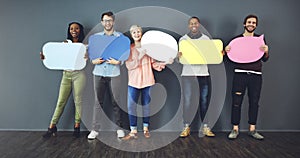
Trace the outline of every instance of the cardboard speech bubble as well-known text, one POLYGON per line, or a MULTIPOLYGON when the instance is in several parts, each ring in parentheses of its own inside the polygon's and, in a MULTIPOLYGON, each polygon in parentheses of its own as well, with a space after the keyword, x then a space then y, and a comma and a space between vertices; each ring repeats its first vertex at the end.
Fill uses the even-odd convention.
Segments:
POLYGON ((49 69, 58 70, 79 70, 83 69, 86 65, 86 60, 84 59, 86 51, 86 46, 81 43, 69 43, 53 42, 49 42, 43 45, 43 53, 45 57, 43 61, 44 65, 49 69))
POLYGON ((260 49, 261 46, 265 44, 264 39, 264 35, 262 35, 258 37, 249 36, 243 37, 239 37, 232 40, 229 44, 229 45, 231 48, 229 52, 227 54, 230 60, 231 60, 238 63, 247 63, 254 62, 258 60, 263 56, 264 52, 264 51, 260 49))
POLYGON ((88 50, 89 58, 93 60, 93 59, 100 58, 106 60, 110 58, 113 58, 120 61, 124 61, 127 60, 130 54, 130 39, 127 37, 123 35, 117 36, 119 37, 113 36, 93 35, 89 37, 89 43, 88 50))
POLYGON ((145 32, 141 40, 141 47, 146 50, 146 54, 155 59, 159 61, 168 61, 172 58, 173 60, 177 55, 178 51, 178 47, 177 42, 175 39, 175 38, 168 34, 161 31, 153 30, 152 30, 145 32))
POLYGON ((223 59, 223 54, 222 56, 221 52, 223 48, 223 43, 221 40, 217 39, 210 40, 194 39, 184 39, 186 40, 181 40, 179 43, 179 51, 182 52, 182 56, 180 58, 180 63, 185 64, 219 64, 221 63, 223 59))

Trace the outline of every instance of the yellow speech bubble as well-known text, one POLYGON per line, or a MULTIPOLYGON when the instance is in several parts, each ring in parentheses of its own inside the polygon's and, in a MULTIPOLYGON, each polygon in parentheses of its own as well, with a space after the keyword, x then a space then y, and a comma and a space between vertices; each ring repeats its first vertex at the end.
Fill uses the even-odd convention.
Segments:
POLYGON ((223 43, 221 40, 217 39, 210 40, 190 39, 184 39, 179 42, 179 52, 182 52, 182 55, 179 60, 181 64, 220 64, 223 60, 223 56, 221 52, 223 48, 223 43))

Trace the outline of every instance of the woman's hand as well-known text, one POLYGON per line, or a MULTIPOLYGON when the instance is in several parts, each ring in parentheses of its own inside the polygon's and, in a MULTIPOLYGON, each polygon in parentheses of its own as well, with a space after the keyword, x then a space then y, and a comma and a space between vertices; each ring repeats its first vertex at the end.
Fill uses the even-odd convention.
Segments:
POLYGON ((40 52, 40 59, 43 60, 45 59, 45 57, 43 53, 44 52, 40 52))

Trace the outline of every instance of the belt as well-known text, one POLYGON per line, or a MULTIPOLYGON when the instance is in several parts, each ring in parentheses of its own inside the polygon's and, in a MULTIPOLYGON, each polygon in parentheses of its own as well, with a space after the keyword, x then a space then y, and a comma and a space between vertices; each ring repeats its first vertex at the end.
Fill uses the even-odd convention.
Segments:
POLYGON ((235 69, 234 72, 242 73, 253 74, 261 75, 263 73, 261 72, 253 71, 249 70, 245 70, 235 69))

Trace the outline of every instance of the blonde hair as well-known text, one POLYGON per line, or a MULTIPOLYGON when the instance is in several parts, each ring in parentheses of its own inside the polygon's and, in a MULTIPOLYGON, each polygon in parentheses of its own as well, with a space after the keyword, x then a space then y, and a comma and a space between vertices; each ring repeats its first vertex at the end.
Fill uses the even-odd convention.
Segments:
POLYGON ((134 30, 139 29, 142 33, 142 27, 141 27, 138 25, 132 25, 130 28, 130 32, 131 34, 134 30))

